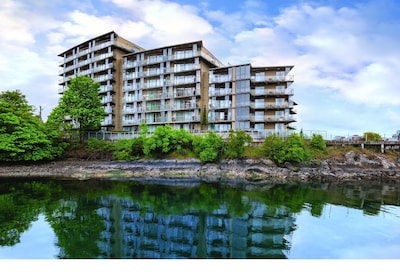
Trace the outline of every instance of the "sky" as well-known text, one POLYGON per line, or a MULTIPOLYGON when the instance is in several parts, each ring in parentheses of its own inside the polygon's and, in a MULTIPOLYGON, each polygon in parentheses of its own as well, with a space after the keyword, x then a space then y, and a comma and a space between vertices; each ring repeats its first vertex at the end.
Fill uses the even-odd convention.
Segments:
POLYGON ((26 96, 28 103, 37 109, 42 108, 43 120, 59 102, 58 86, 60 53, 78 44, 113 30, 119 35, 147 49, 200 40, 207 49, 226 65, 250 63, 254 66, 294 65, 293 100, 298 104, 295 127, 305 133, 318 133, 329 139, 335 136, 349 136, 369 131, 379 133, 382 137, 389 138, 400 128, 400 75, 400 1, 396 0, 315 0, 249 0, 245 1, 231 0, 72 0, 0 0, 0 91, 19 90, 26 96))

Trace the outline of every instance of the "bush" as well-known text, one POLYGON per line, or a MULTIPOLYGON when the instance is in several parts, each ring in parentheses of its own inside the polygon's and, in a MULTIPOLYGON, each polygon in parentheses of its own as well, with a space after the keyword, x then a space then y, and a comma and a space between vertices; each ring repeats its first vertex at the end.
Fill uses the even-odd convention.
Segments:
POLYGON ((281 164, 285 162, 296 162, 296 163, 309 160, 311 156, 310 149, 306 145, 303 138, 297 134, 293 133, 288 137, 284 140, 276 135, 271 135, 266 138, 261 148, 265 156, 266 157, 272 160, 276 163, 281 164))
POLYGON ((130 161, 140 159, 144 154, 143 150, 143 146, 144 138, 140 137, 136 137, 138 138, 128 139, 121 139, 114 143, 114 151, 112 157, 113 160, 121 160, 130 161))
POLYGON ((211 131, 205 136, 195 136, 193 140, 193 144, 194 150, 196 154, 203 163, 212 162, 217 162, 223 157, 225 149, 225 144, 222 137, 211 131))
POLYGON ((252 142, 252 137, 249 135, 244 131, 230 131, 227 143, 227 147, 226 154, 227 158, 242 158, 245 156, 246 146, 252 142))
POLYGON ((363 135, 364 140, 369 141, 378 141, 382 140, 382 136, 380 134, 372 132, 364 132, 363 135))
POLYGON ((266 158, 268 158, 272 160, 277 163, 282 163, 284 160, 285 155, 284 152, 284 147, 282 138, 274 134, 265 138, 263 145, 261 147, 262 152, 266 158))
POLYGON ((108 159, 111 157, 114 150, 114 144, 111 142, 105 140, 101 140, 94 138, 89 138, 87 144, 87 149, 90 153, 87 159, 108 159))
POLYGON ((326 149, 326 145, 325 141, 321 135, 317 134, 313 134, 313 135, 310 141, 310 146, 313 148, 324 151, 326 149))
POLYGON ((157 157, 161 157, 175 150, 180 151, 186 148, 191 149, 192 147, 193 136, 187 131, 183 129, 172 129, 169 125, 157 127, 151 137, 146 138, 143 144, 144 150, 144 155, 148 156, 152 155, 157 157))

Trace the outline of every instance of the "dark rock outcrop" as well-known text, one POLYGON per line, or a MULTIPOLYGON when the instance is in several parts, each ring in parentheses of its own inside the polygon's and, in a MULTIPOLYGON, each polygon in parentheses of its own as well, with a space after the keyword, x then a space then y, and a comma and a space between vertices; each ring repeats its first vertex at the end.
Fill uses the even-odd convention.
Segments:
POLYGON ((304 182, 334 182, 338 183, 347 182, 358 182, 391 180, 400 182, 400 165, 398 161, 391 160, 383 155, 368 156, 364 154, 351 151, 344 155, 344 159, 330 159, 319 161, 313 161, 308 163, 294 164, 287 163, 282 166, 276 166, 272 161, 265 159, 225 160, 217 164, 203 164, 196 159, 179 160, 175 159, 153 160, 141 160, 129 162, 101 161, 63 161, 32 165, 6 165, 0 166, 0 178, 17 177, 45 177, 71 179, 129 179, 136 180, 141 179, 149 181, 153 180, 162 181, 185 180, 189 183, 208 182, 221 182, 236 186, 255 186, 259 187, 279 183, 304 182))

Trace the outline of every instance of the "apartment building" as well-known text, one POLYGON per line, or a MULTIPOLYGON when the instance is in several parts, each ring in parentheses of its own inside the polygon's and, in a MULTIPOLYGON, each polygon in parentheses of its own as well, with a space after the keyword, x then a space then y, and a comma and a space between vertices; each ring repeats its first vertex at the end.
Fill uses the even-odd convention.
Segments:
POLYGON ((241 65, 210 69, 209 76, 209 88, 208 93, 209 97, 208 110, 208 115, 209 129, 215 131, 243 130, 254 131, 264 134, 264 137, 271 133, 278 132, 283 133, 291 128, 289 124, 295 121, 294 114, 296 113, 293 107, 297 104, 290 98, 295 94, 291 86, 293 82, 293 75, 289 74, 294 66, 256 67, 252 67, 250 63, 241 65))
POLYGON ((209 69, 217 67, 223 67, 222 63, 205 48, 201 41, 186 43, 128 54, 124 56, 123 75, 124 82, 123 89, 123 129, 127 131, 138 131, 141 123, 146 123, 151 132, 158 126, 168 124, 174 128, 181 128, 189 130, 201 130, 201 110, 207 107, 208 79, 209 69))
POLYGON ((61 94, 67 89, 70 79, 78 75, 85 75, 90 77, 100 84, 100 89, 99 94, 105 110, 108 114, 102 122, 102 129, 109 131, 117 129, 121 129, 122 125, 121 121, 122 109, 122 69, 123 55, 143 50, 144 49, 131 42, 121 37, 114 32, 109 32, 80 44, 61 53, 58 56, 63 58, 60 62, 61 69, 59 75, 61 77, 59 81, 59 94, 61 94))
POLYGON ((105 109, 108 114, 102 123, 102 130, 107 131, 113 130, 135 132, 139 131, 140 124, 146 123, 151 132, 157 127, 168 124, 172 127, 195 131, 211 130, 215 131, 246 130, 259 133, 263 137, 275 132, 285 133, 292 129, 291 123, 295 122, 295 102, 291 99, 294 94, 292 87, 293 77, 290 73, 294 66, 272 66, 254 67, 250 64, 231 65, 226 66, 204 47, 202 40, 147 50, 121 37, 114 32, 109 32, 74 47, 60 54, 61 59, 60 84, 59 94, 62 94, 68 87, 69 80, 76 75, 87 75, 101 84, 100 95, 105 109))

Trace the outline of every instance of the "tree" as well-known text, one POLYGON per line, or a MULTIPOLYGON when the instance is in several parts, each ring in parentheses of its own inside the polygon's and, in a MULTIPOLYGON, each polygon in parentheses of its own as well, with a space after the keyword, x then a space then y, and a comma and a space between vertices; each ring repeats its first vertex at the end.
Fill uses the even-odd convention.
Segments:
POLYGON ((208 120, 206 107, 204 105, 203 111, 202 109, 201 125, 205 127, 208 125, 208 120))
POLYGON ((229 134, 228 140, 227 143, 227 157, 230 158, 243 158, 245 155, 245 151, 246 145, 250 144, 252 141, 252 137, 242 130, 236 131, 231 130, 229 134))
POLYGON ((382 140, 382 136, 380 134, 373 132, 364 132, 363 134, 365 141, 378 141, 382 140))
POLYGON ((205 163, 210 162, 216 162, 221 159, 225 152, 225 144, 222 137, 211 131, 209 131, 206 136, 195 136, 193 140, 193 145, 195 153, 196 153, 201 161, 205 163))
POLYGON ((101 102, 101 99, 98 93, 100 89, 100 84, 95 82, 90 77, 77 75, 76 77, 71 79, 68 89, 63 94, 57 107, 53 109, 53 110, 49 116, 49 123, 53 125, 57 125, 58 127, 68 131, 75 129, 79 132, 79 137, 82 142, 84 133, 91 130, 97 130, 101 127, 101 122, 106 115, 106 113, 101 102), (65 117, 67 116, 74 121, 71 123, 65 122, 65 117))
POLYGON ((0 93, 0 161, 32 161, 51 160, 61 155, 65 147, 64 143, 56 142, 57 138, 57 132, 48 127, 38 118, 33 115, 33 107, 29 105, 24 95, 18 90, 13 91, 7 91, 0 93))

